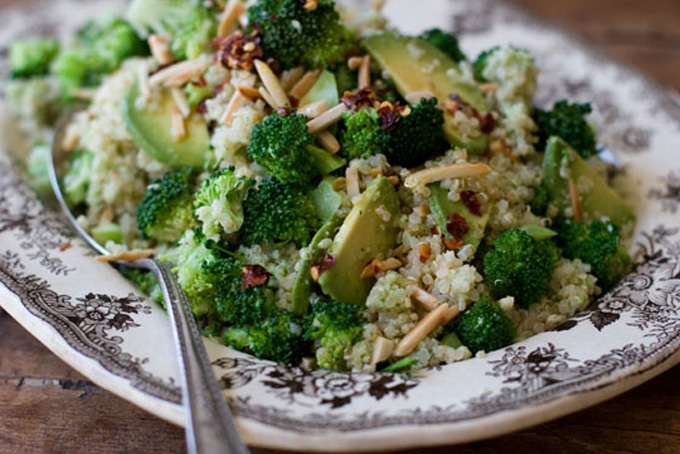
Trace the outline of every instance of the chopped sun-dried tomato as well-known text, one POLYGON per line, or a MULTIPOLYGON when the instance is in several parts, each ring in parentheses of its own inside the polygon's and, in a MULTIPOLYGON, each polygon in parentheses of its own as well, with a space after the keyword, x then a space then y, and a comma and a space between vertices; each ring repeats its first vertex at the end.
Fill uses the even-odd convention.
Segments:
POLYGON ((372 89, 368 88, 364 88, 357 91, 351 91, 345 92, 341 99, 347 108, 353 111, 357 111, 363 107, 372 107, 376 100, 376 96, 372 89))
POLYGON ((265 284, 268 280, 270 276, 266 269, 259 265, 245 265, 242 269, 242 289, 246 289, 257 286, 265 284))
POLYGON ((464 235, 470 231, 469 227, 467 222, 465 218, 461 216, 457 213, 449 213, 447 216, 446 231, 456 240, 462 240, 464 235))
POLYGON ((463 190, 460 194, 461 199, 463 203, 470 212, 471 213, 477 216, 481 216, 482 214, 481 204, 475 192, 471 190, 463 190))
POLYGON ((319 262, 314 266, 317 266, 320 273, 330 268, 335 265, 336 261, 336 256, 334 255, 328 255, 319 262))
POLYGON ((262 59, 264 55, 261 46, 261 38, 257 29, 250 33, 246 34, 241 31, 237 31, 226 37, 214 40, 212 44, 216 51, 216 60, 221 62, 224 66, 233 69, 251 70, 254 66, 255 59, 262 59))

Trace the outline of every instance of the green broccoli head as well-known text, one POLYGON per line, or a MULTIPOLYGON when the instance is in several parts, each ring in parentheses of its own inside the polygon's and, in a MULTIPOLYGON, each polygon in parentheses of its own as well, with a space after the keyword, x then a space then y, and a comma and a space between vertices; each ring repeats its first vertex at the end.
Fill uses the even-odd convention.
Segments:
POLYGON ((137 210, 137 225, 143 237, 165 242, 173 242, 178 240, 182 235, 184 231, 192 229, 198 225, 193 211, 194 193, 194 186, 190 183, 191 169, 184 169, 179 171, 169 172, 149 185, 137 210))
POLYGON ((597 277, 597 284, 605 291, 610 290, 631 269, 632 261, 620 239, 621 235, 621 229, 610 221, 597 220, 588 224, 570 219, 565 219, 557 222, 558 244, 563 248, 564 254, 567 258, 578 259, 590 265, 592 274, 597 277))
POLYGON ((291 241, 300 246, 306 245, 310 240, 312 232, 316 230, 319 223, 315 206, 308 196, 296 186, 285 184, 273 178, 267 178, 256 189, 250 192, 244 203, 244 222, 240 232, 240 237, 245 245, 277 243, 291 241))
POLYGON ((582 157, 587 158, 598 153, 596 145, 596 137, 594 129, 585 119, 586 115, 593 111, 589 103, 580 104, 576 103, 570 104, 564 99, 555 103, 552 109, 548 111, 539 109, 535 109, 533 117, 538 127, 539 142, 537 145, 538 149, 544 150, 548 139, 552 136, 559 136, 571 145, 582 157))
POLYGON ((306 130, 307 116, 293 113, 287 116, 281 116, 273 112, 254 127, 250 143, 247 148, 248 156, 264 168, 267 174, 287 183, 302 185, 307 185, 313 177, 317 176, 318 172, 312 161, 308 147, 314 144, 316 138, 306 130))
POLYGON ((506 346, 512 343, 516 334, 512 322, 499 305, 488 297, 484 296, 460 315, 454 322, 455 332, 462 343, 474 353, 479 351, 490 352, 506 346))
POLYGON ((49 172, 51 148, 47 145, 39 144, 32 148, 27 161, 27 171, 30 186, 34 189, 43 200, 52 195, 52 189, 49 172))
POLYGON ((176 24, 176 31, 173 33, 171 43, 171 51, 174 57, 178 59, 192 59, 196 58, 207 49, 217 33, 217 20, 215 11, 210 8, 206 8, 202 6, 195 6, 190 12, 183 21, 176 24))
POLYGON ((545 216, 547 212, 549 205, 550 201, 550 197, 546 183, 542 182, 541 184, 533 189, 533 198, 529 202, 529 206, 531 209, 532 213, 538 216, 545 216))
POLYGON ((378 154, 384 154, 389 146, 390 140, 389 134, 379 127, 379 117, 376 109, 362 109, 356 112, 348 111, 343 114, 343 121, 345 128, 342 138, 342 148, 343 152, 349 159, 364 158, 378 154))
POLYGON ((395 127, 390 133, 390 141, 385 154, 391 164, 409 167, 421 164, 433 155, 446 149, 447 145, 443 130, 444 118, 443 111, 438 108, 436 98, 427 99, 423 98, 418 104, 410 106, 410 114, 401 116, 395 127))
POLYGON ((125 15, 125 19, 132 25, 139 35, 145 38, 153 33, 169 37, 174 35, 181 26, 190 17, 195 6, 195 2, 190 0, 132 0, 128 5, 125 15))
POLYGON ((487 66, 489 57, 501 47, 496 46, 481 52, 473 63, 473 74, 476 80, 483 82, 487 82, 487 81, 483 74, 487 66))
POLYGON ((286 311, 280 310, 276 315, 257 325, 231 327, 226 330, 223 336, 223 342, 227 345, 260 358, 279 362, 291 365, 297 365, 308 350, 307 345, 301 335, 301 328, 299 320, 286 311))
POLYGON ((438 48, 450 57, 456 62, 466 60, 466 56, 461 50, 459 46, 458 39, 452 34, 445 32, 438 28, 434 28, 426 31, 421 34, 420 37, 438 48))
POLYGON ((551 278, 556 262, 560 256, 560 252, 551 240, 536 240, 524 231, 517 229, 511 229, 506 231, 497 238, 491 251, 484 256, 484 269, 487 282, 496 298, 501 298, 512 295, 518 305, 525 308, 532 304, 539 302, 548 292, 551 278))
POLYGON ((68 167, 62 181, 63 185, 62 189, 67 203, 69 207, 74 208, 81 204, 85 203, 88 189, 90 184, 90 180, 94 163, 94 152, 78 150, 69 155, 68 167))
POLYGON ((317 363, 320 367, 338 370, 346 369, 345 355, 352 346, 362 338, 362 328, 365 320, 362 314, 363 307, 355 304, 340 303, 336 301, 319 301, 312 306, 312 312, 305 317, 305 328, 304 337, 308 340, 317 344, 316 355, 317 363))
POLYGON ((219 241, 222 234, 229 234, 237 232, 242 226, 244 217, 242 204, 249 188, 254 185, 254 180, 234 176, 233 168, 227 168, 216 172, 203 182, 196 195, 194 206, 196 217, 201 221, 203 234, 209 239, 219 241))
POLYGON ((262 37, 262 48, 266 56, 275 58, 285 69, 300 65, 310 68, 327 68, 343 61, 352 44, 351 35, 347 28, 339 22, 339 17, 332 0, 319 0, 316 8, 312 10, 305 9, 304 1, 296 0, 260 0, 248 9, 248 21, 260 30, 262 37))
POLYGON ((9 59, 11 74, 13 78, 28 78, 47 75, 51 63, 59 51, 59 45, 56 40, 47 38, 37 38, 33 39, 21 40, 13 43, 9 51, 9 59))

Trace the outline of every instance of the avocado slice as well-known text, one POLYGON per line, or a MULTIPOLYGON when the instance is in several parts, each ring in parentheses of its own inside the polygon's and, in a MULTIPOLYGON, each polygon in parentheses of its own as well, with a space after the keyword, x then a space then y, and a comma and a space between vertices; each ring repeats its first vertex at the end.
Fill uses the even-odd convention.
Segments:
POLYGON ((171 118, 174 102, 170 94, 166 91, 162 92, 159 102, 159 108, 155 110, 147 110, 138 108, 137 101, 140 95, 138 82, 134 82, 128 91, 123 104, 123 116, 126 128, 136 143, 148 154, 157 161, 176 169, 184 167, 202 168, 206 162, 210 146, 210 137, 207 124, 198 114, 193 114, 187 119, 185 124, 187 136, 183 141, 176 141, 171 134, 171 118))
POLYGON ((491 208, 491 204, 487 203, 482 206, 481 216, 476 215, 469 210, 462 201, 453 201, 448 198, 448 190, 441 187, 439 183, 428 184, 431 194, 428 200, 431 212, 435 221, 444 235, 452 239, 446 228, 448 215, 454 213, 458 214, 466 220, 469 230, 463 237, 464 244, 469 244, 477 248, 484 236, 485 230, 490 216, 491 208))
POLYGON ((323 251, 319 247, 319 243, 323 240, 332 237, 340 226, 343 220, 343 218, 334 213, 317 232, 310 243, 309 248, 309 253, 306 257, 301 259, 292 291, 292 300, 291 311, 296 315, 304 315, 307 311, 310 301, 310 297, 312 293, 312 279, 310 273, 312 265, 320 260, 323 251))
POLYGON ((338 210, 342 204, 344 197, 333 188, 333 184, 336 178, 332 176, 325 176, 315 189, 311 191, 309 195, 316 208, 320 218, 324 221, 329 220, 338 210))
POLYGON ((374 283, 374 279, 361 279, 360 275, 367 264, 377 256, 387 254, 396 244, 398 218, 401 213, 398 194, 392 183, 385 177, 379 176, 369 185, 344 221, 333 241, 330 253, 336 257, 335 265, 322 273, 318 282, 324 293, 340 302, 346 303, 363 304, 374 283))
MULTIPOLYGON (((443 103, 451 94, 455 94, 480 112, 487 112, 490 108, 483 93, 477 86, 460 80, 456 76, 461 73, 458 65, 450 57, 435 46, 420 38, 405 36, 392 32, 370 35, 361 42, 383 70, 387 71, 394 82, 399 93, 404 96, 408 93, 418 91, 430 91, 443 103)), ((451 123, 451 113, 445 112, 444 132, 447 139, 452 145, 466 148, 471 154, 482 154, 489 144, 489 136, 485 134, 471 140, 463 140, 462 135, 451 123)))
POLYGON ((309 152, 312 163, 321 174, 325 176, 339 169, 347 164, 346 159, 336 155, 331 154, 325 150, 313 145, 308 145, 307 149, 309 152))
POLYGON ((336 79, 334 74, 328 70, 324 70, 319 76, 314 84, 311 88, 300 101, 299 105, 304 106, 308 104, 322 100, 326 101, 329 107, 333 107, 339 103, 339 94, 336 79))
POLYGON ((587 192, 579 194, 585 222, 606 217, 622 228, 635 221, 635 216, 632 210, 621 198, 579 155, 568 143, 559 137, 554 136, 549 138, 543 160, 544 180, 551 200, 561 211, 571 205, 568 179, 563 176, 563 169, 567 169, 575 183, 584 177, 590 181, 591 187, 587 192))

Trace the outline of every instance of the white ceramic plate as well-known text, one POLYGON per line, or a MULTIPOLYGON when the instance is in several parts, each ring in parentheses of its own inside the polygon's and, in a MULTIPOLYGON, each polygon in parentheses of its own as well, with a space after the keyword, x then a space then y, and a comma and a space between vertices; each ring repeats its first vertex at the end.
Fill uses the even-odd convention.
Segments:
MULTIPOLYGON (((639 221, 634 243, 640 261, 635 271, 590 309, 555 329, 487 356, 432 370, 411 378, 382 374, 350 374, 325 371, 310 372, 253 359, 208 341, 209 353, 247 441, 253 445, 298 450, 339 451, 380 450, 462 442, 489 437, 533 425, 592 405, 634 387, 680 361, 680 161, 676 150, 680 142, 680 110, 673 97, 634 72, 592 52, 564 34, 505 5, 484 0, 432 1, 390 0, 386 12, 405 33, 437 25, 461 33, 463 48, 470 56, 494 44, 507 43, 530 48, 542 69, 538 101, 543 106, 562 98, 592 102, 600 139, 625 167, 634 190, 639 221)), ((149 302, 111 268, 94 260, 86 248, 72 238, 59 219, 41 206, 0 151, 0 305, 60 357, 101 386, 167 420, 180 424, 184 422, 177 383, 178 371, 166 314, 149 302)), ((55 0, 0 14, 0 51, 18 36, 64 33, 86 18, 109 8, 121 8, 119 1, 55 0)))

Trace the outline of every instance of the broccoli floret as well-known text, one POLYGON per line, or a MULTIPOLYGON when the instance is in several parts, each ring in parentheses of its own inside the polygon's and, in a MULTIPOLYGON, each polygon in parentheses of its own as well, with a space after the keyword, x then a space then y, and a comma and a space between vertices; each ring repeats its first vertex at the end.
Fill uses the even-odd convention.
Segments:
POLYGON ((621 229, 610 221, 595 220, 589 224, 574 221, 570 219, 565 219, 557 223, 558 243, 563 249, 565 257, 572 259, 579 259, 591 266, 591 273, 597 277, 597 284, 605 291, 610 290, 630 269, 632 262, 624 246, 621 242, 621 229))
POLYGON ((538 241, 522 230, 516 229, 511 229, 506 231, 496 239, 492 249, 484 256, 484 269, 487 282, 496 298, 501 298, 512 295, 518 305, 525 308, 532 304, 539 302, 548 292, 551 278, 556 262, 560 256, 560 252, 551 240, 538 241))
POLYGON ((379 117, 376 109, 363 109, 357 112, 352 112, 348 111, 343 114, 343 122, 346 128, 342 137, 343 149, 344 154, 350 159, 363 158, 378 154, 384 154, 388 147, 390 140, 389 134, 381 129, 378 122, 379 117))
POLYGON ((93 152, 77 150, 69 156, 68 167, 63 179, 63 192, 67 203, 72 209, 85 202, 95 157, 93 152))
POLYGON ((153 301, 162 304, 164 304, 162 292, 158 281, 151 271, 140 269, 126 269, 122 272, 126 278, 134 283, 142 293, 146 295, 153 301))
POLYGON ((179 23, 177 30, 173 35, 171 43, 171 51, 174 57, 178 59, 193 59, 199 56, 209 45, 212 39, 216 36, 217 30, 217 23, 216 14, 210 9, 198 6, 193 8, 183 23, 179 23))
POLYGON ((116 244, 125 244, 125 237, 120 225, 113 223, 106 223, 95 226, 91 231, 92 236, 98 244, 106 246, 108 242, 112 242, 116 244))
POLYGON ((391 164, 399 165, 405 167, 410 167, 421 164, 434 154, 444 150, 447 146, 443 131, 444 117, 443 113, 437 106, 437 98, 423 99, 416 105, 410 106, 411 113, 401 117, 393 131, 390 132, 390 142, 385 154, 391 164))
POLYGON ((516 334, 515 330, 510 319, 496 302, 485 296, 471 306, 455 320, 455 332, 464 345, 468 347, 473 353, 480 351, 490 352, 506 346, 512 343, 516 334))
POLYGON ((488 82, 483 75, 488 63, 488 58, 496 51, 501 48, 498 45, 487 50, 481 52, 473 63, 473 74, 476 80, 483 82, 488 82))
POLYGON ((559 136, 571 145, 582 157, 586 158, 597 154, 595 131, 585 118, 587 114, 591 113, 592 109, 589 103, 580 104, 576 103, 570 104, 564 99, 555 103, 552 109, 548 111, 539 109, 535 109, 533 117, 538 127, 539 142, 537 145, 538 149, 544 150, 548 139, 552 136, 559 136))
POLYGON ((151 238, 158 241, 171 242, 177 241, 182 235, 184 231, 194 228, 197 223, 193 212, 194 188, 190 182, 191 174, 191 169, 184 169, 179 171, 169 172, 149 185, 137 210, 137 226, 144 238, 151 238))
POLYGON ((538 216, 545 216, 549 206, 550 198, 547 186, 545 182, 543 182, 538 186, 533 189, 534 192, 533 197, 528 204, 531 209, 532 213, 538 216))
POLYGON ((130 57, 148 55, 148 47, 145 41, 140 38, 129 24, 120 18, 115 18, 102 22, 92 21, 79 30, 76 41, 73 46, 61 51, 52 64, 51 71, 58 79, 63 89, 67 95, 79 87, 95 86, 99 84, 103 75, 108 74, 116 70, 125 59, 130 57))
POLYGON ((27 172, 29 179, 29 184, 43 200, 52 194, 51 180, 50 182, 49 171, 51 148, 46 145, 36 145, 31 151, 28 157, 27 166, 27 172))
POLYGON ((254 127, 250 143, 246 149, 249 157, 263 167, 268 174, 286 183, 305 185, 319 173, 313 164, 308 147, 314 144, 315 136, 309 133, 306 126, 307 116, 293 113, 287 116, 281 116, 273 112, 254 127))
POLYGON ((196 217, 201 221, 203 234, 210 239, 218 242, 222 233, 228 234, 237 232, 242 226, 244 217, 242 204, 248 190, 255 182, 251 180, 234 176, 233 168, 227 168, 216 172, 203 182, 197 193, 194 205, 196 217))
POLYGON ((300 65, 310 68, 327 68, 343 61, 352 44, 351 35, 347 28, 339 22, 339 17, 332 0, 319 0, 316 8, 312 10, 305 9, 304 1, 296 0, 260 0, 248 9, 249 23, 258 26, 262 36, 262 48, 266 56, 275 58, 285 69, 300 65))
POLYGON ((169 37, 174 35, 182 23, 184 23, 191 14, 193 9, 196 7, 193 1, 185 0, 132 0, 128 6, 125 15, 126 20, 132 25, 140 36, 145 38, 154 33, 169 37))
POLYGON ((315 206, 308 196, 301 190, 295 186, 285 184, 273 178, 267 178, 255 190, 250 192, 244 203, 244 222, 239 236, 245 245, 264 244, 292 241, 299 246, 305 246, 309 241, 312 233, 318 226, 318 220, 315 206))
POLYGON ((30 79, 16 80, 5 80, 3 89, 5 97, 7 111, 13 116, 19 118, 24 122, 37 125, 37 126, 52 125, 59 116, 59 105, 58 103, 60 95, 58 86, 48 77, 35 77, 30 79))
POLYGON ((420 37, 438 48, 452 58, 456 62, 466 60, 466 56, 461 50, 459 46, 458 39, 452 34, 443 31, 437 28, 433 28, 422 33, 420 37))
POLYGON ((22 40, 13 43, 9 52, 9 59, 12 78, 29 78, 48 74, 50 65, 56 55, 59 51, 59 45, 56 40, 45 38, 38 38, 34 39, 22 40))
POLYGON ((305 338, 317 344, 316 357, 319 367, 341 370, 346 368, 345 354, 362 336, 362 328, 365 320, 362 314, 362 306, 331 301, 325 302, 321 301, 314 304, 311 313, 305 317, 305 338))
POLYGON ((261 358, 292 365, 297 365, 307 351, 306 344, 301 335, 301 327, 299 321, 286 311, 280 310, 275 316, 258 325, 228 328, 224 333, 223 340, 226 345, 261 358))
POLYGON ((437 106, 436 98, 426 99, 422 98, 418 104, 409 106, 410 111, 407 115, 395 113, 389 115, 396 115, 396 120, 383 120, 379 112, 372 108, 362 109, 356 112, 346 112, 343 116, 343 122, 346 128, 342 137, 344 153, 350 158, 363 158, 376 154, 385 154, 391 164, 410 167, 423 163, 431 156, 445 149, 447 145, 444 139, 443 127, 444 119, 443 113, 437 106))

